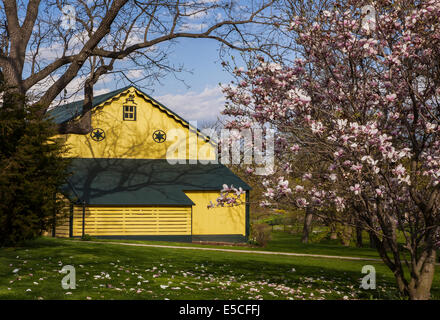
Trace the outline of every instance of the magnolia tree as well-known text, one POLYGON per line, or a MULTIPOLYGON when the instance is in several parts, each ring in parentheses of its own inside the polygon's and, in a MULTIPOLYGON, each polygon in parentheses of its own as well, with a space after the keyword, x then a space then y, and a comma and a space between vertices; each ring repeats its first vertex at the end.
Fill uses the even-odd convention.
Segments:
MULTIPOLYGON (((399 291, 411 299, 428 299, 434 275, 436 250, 439 244, 440 142, 440 0, 420 1, 398 0, 394 1, 378 0, 372 8, 365 0, 336 1, 333 8, 322 12, 313 19, 297 16, 290 19, 288 29, 300 49, 295 62, 290 67, 268 63, 261 57, 258 65, 248 70, 236 69, 235 73, 240 80, 224 89, 228 100, 224 114, 234 117, 228 126, 240 128, 256 125, 274 128, 278 136, 275 150, 278 161, 273 174, 267 176, 264 182, 266 199, 263 205, 272 205, 284 199, 302 208, 333 208, 343 214, 354 215, 373 236, 380 256, 395 276, 399 291), (311 154, 316 163, 303 172, 292 169, 292 158, 311 154)), ((228 203, 226 192, 220 202, 228 203)), ((240 193, 226 188, 228 193, 240 193)))

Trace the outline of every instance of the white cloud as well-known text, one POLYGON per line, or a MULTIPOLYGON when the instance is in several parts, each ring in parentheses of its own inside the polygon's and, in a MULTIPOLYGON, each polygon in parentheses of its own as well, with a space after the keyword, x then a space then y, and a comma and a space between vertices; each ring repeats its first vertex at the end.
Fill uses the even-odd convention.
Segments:
POLYGON ((180 30, 180 31, 185 32, 183 31, 190 32, 197 32, 195 31, 201 32, 209 26, 205 23, 185 23, 181 25, 180 30))
POLYGON ((206 87, 202 92, 195 92, 191 91, 184 94, 169 94, 156 97, 157 100, 188 121, 196 121, 200 122, 205 121, 213 121, 220 117, 220 111, 224 109, 225 99, 220 87, 216 86, 217 87, 206 87))
POLYGON ((127 72, 125 72, 126 77, 134 81, 145 76, 144 74, 144 70, 142 69, 132 69, 127 72))

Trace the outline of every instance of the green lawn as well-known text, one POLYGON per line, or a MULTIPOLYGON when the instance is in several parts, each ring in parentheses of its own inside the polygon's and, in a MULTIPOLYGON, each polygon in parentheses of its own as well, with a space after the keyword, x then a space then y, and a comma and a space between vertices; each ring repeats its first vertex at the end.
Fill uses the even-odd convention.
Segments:
POLYGON ((121 240, 93 239, 93 241, 108 242, 117 242, 167 245, 178 246, 210 247, 215 248, 221 248, 239 250, 266 251, 277 252, 286 252, 312 254, 330 255, 339 256, 348 256, 378 259, 380 258, 376 250, 367 247, 361 248, 356 248, 353 243, 348 248, 341 245, 340 240, 335 240, 319 239, 319 243, 312 235, 312 241, 308 244, 303 244, 301 241, 301 235, 288 233, 280 231, 274 231, 272 234, 272 239, 265 248, 254 246, 238 246, 218 245, 196 244, 180 242, 148 241, 121 240))
POLYGON ((340 240, 335 240, 319 239, 317 235, 315 240, 312 234, 310 243, 304 245, 301 241, 301 235, 288 233, 280 231, 276 231, 272 233, 272 239, 264 250, 270 251, 289 252, 326 255, 359 257, 379 259, 380 258, 376 250, 366 246, 362 248, 356 248, 353 241, 348 247, 342 246, 340 240))
MULTIPOLYGON (((0 299, 247 299, 384 299, 397 298, 392 275, 383 264, 374 262, 350 261, 346 260, 262 255, 252 254, 123 246, 104 243, 98 244, 82 241, 73 241, 49 238, 41 238, 18 248, 0 248, 0 299), (361 269, 364 264, 375 265, 377 273, 377 289, 367 291, 359 288, 361 273, 361 269), (59 273, 63 265, 72 265, 76 267, 77 281, 77 288, 73 290, 64 290, 61 286, 61 279, 66 275, 59 273)), ((432 292, 435 298, 440 296, 440 277, 437 273, 432 292)), ((280 233, 279 242, 285 241, 280 233)), ((271 245, 276 247, 277 239, 271 245)))

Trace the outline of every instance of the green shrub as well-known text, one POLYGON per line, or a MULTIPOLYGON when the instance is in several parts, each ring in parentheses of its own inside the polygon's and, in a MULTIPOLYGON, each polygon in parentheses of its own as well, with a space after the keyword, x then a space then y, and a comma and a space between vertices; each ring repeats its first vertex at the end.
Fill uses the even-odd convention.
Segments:
POLYGON ((82 241, 91 241, 93 238, 88 234, 84 234, 81 238, 82 241))
POLYGON ((259 246, 264 247, 267 245, 268 241, 270 241, 271 237, 271 228, 268 224, 264 223, 256 223, 251 226, 251 238, 254 243, 259 246))

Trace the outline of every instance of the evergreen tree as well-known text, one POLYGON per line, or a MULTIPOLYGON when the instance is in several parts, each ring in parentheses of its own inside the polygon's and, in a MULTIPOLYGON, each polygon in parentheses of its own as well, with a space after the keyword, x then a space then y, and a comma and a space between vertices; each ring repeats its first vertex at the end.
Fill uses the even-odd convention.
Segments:
POLYGON ((56 134, 53 123, 41 116, 37 107, 27 105, 21 100, 20 106, 15 105, 20 99, 13 99, 14 102, 4 100, 0 107, 0 246, 20 244, 20 242, 38 237, 46 231, 51 231, 55 222, 55 213, 62 214, 64 204, 60 196, 59 188, 65 181, 67 177, 68 160, 60 157, 64 150, 62 142, 57 139, 53 138, 56 134))

